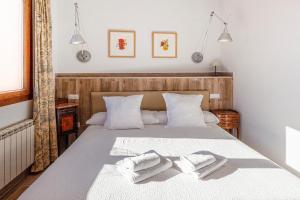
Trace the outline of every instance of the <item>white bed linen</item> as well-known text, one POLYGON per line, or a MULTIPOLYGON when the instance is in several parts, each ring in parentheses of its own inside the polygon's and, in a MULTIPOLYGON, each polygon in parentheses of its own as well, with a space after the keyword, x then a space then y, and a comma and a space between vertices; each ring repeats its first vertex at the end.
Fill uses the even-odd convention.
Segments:
POLYGON ((237 140, 218 127, 208 128, 163 128, 163 126, 149 126, 141 130, 107 130, 99 126, 90 126, 80 137, 55 163, 51 165, 29 189, 25 191, 19 199, 24 200, 80 200, 84 199, 93 200, 188 200, 285 200, 300 200, 300 179, 280 168, 276 165, 241 142, 237 140), (182 155, 205 150, 229 158, 227 165, 202 181, 195 179, 172 168, 154 177, 135 185, 131 184, 117 172, 114 164, 128 155, 143 153, 153 149, 163 156, 167 156, 174 160, 182 155))

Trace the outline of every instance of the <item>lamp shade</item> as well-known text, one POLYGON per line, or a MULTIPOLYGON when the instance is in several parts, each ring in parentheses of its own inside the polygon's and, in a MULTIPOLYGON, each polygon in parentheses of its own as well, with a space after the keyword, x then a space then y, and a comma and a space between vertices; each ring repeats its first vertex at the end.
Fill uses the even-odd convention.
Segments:
POLYGON ((82 36, 78 33, 74 33, 70 41, 70 44, 76 45, 85 44, 86 43, 82 36))
POLYGON ((223 32, 218 39, 219 42, 233 42, 233 40, 227 29, 226 25, 223 32))

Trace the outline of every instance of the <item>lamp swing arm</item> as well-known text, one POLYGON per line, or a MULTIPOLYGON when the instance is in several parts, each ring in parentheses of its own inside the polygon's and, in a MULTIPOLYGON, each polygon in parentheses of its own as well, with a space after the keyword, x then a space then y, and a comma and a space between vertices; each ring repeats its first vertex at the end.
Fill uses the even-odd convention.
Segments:
POLYGON ((228 23, 214 11, 212 11, 210 15, 210 17, 208 25, 204 36, 203 43, 202 43, 203 45, 201 51, 201 52, 203 55, 206 47, 208 36, 210 26, 213 19, 215 17, 221 21, 225 26, 227 28, 228 23))
POLYGON ((201 53, 204 54, 204 52, 207 42, 209 30, 213 17, 213 14, 211 14, 210 17, 209 22, 206 29, 206 32, 205 32, 203 40, 202 45, 201 53))
POLYGON ((78 7, 78 3, 74 3, 75 9, 75 28, 74 32, 77 33, 81 32, 80 31, 80 27, 79 14, 78 7))
POLYGON ((215 17, 224 24, 224 29, 221 35, 218 40, 220 42, 231 42, 233 41, 231 36, 228 31, 227 27, 228 23, 221 17, 213 11, 212 11, 210 15, 209 23, 208 24, 204 35, 201 52, 194 52, 192 56, 192 59, 194 63, 201 63, 203 60, 208 40, 208 35, 213 18, 215 17))
POLYGON ((224 23, 225 26, 229 25, 228 24, 224 19, 217 14, 215 13, 217 12, 213 11, 211 13, 211 17, 215 17, 214 16, 219 19, 222 23, 224 23))
POLYGON ((74 3, 75 12, 74 15, 75 22, 74 33, 71 39, 70 44, 77 45, 81 45, 81 50, 77 52, 76 56, 79 61, 84 63, 89 62, 91 58, 91 54, 89 51, 85 50, 84 51, 84 46, 86 43, 86 42, 83 38, 81 34, 80 20, 79 15, 79 8, 78 3, 74 3))

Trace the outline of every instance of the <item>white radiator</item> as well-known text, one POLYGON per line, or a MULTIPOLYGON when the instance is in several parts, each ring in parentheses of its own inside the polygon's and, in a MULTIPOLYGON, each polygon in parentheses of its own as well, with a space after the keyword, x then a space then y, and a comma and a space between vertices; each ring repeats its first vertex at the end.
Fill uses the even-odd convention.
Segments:
POLYGON ((20 123, 4 129, 0 130, 0 189, 7 185, 7 184, 26 169, 33 164, 34 158, 34 129, 33 120, 27 120, 20 123))

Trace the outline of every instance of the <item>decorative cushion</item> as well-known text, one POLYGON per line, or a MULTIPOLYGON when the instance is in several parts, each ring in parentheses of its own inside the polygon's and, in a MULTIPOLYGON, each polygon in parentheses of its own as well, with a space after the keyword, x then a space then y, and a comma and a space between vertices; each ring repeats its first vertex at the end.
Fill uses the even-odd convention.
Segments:
POLYGON ((133 95, 135 96, 121 97, 103 97, 103 98, 105 102, 107 111, 107 115, 104 126, 108 129, 140 129, 144 127, 144 125, 142 119, 141 112, 140 108, 143 97, 143 95, 133 95))
POLYGON ((184 95, 168 93, 164 93, 163 96, 165 100, 167 109, 167 114, 168 120, 167 127, 205 127, 206 125, 204 121, 204 117, 203 112, 201 108, 201 105, 203 97, 202 95, 184 95))

